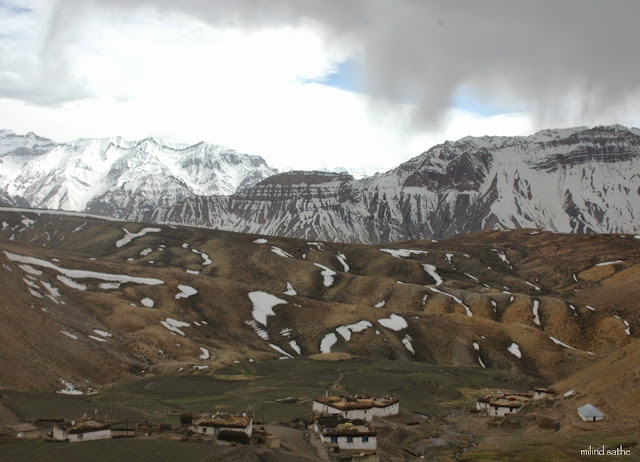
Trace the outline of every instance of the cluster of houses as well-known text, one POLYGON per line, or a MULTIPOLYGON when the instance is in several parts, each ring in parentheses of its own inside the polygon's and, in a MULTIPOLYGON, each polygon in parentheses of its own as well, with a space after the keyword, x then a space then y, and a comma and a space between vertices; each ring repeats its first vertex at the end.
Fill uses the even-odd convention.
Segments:
MULTIPOLYGON (((399 414, 399 399, 387 397, 383 398, 367 396, 331 396, 327 395, 312 399, 312 409, 314 414, 311 419, 314 429, 323 445, 329 450, 365 462, 377 461, 377 430, 372 424, 373 420, 399 414)), ((182 432, 208 439, 246 444, 252 441, 274 448, 280 447, 279 437, 268 433, 264 428, 255 428, 254 418, 246 414, 217 414, 201 415, 194 419, 189 415, 189 421, 182 428, 182 432)), ((50 435, 54 440, 73 442, 88 441, 136 435, 133 429, 113 429, 109 424, 85 417, 77 421, 56 422, 50 435)), ((502 417, 516 413, 532 400, 555 399, 557 393, 553 388, 534 388, 532 393, 504 393, 477 398, 476 410, 492 417, 502 417)), ((592 422, 603 420, 605 415, 592 404, 585 404, 577 409, 581 420, 592 422)), ((38 428, 28 423, 9 426, 17 438, 39 438, 38 428)), ((138 424, 136 430, 148 433, 170 429, 171 426, 138 424)), ((573 395, 567 392, 564 397, 573 395)))
POLYGON ((530 400, 539 400, 547 398, 555 397, 556 393, 553 388, 544 388, 540 387, 534 389, 533 393, 501 393, 497 395, 488 395, 477 399, 476 404, 476 411, 485 412, 492 417, 500 417, 516 413, 530 400))
MULTIPOLYGON (((556 399, 556 391, 552 388, 539 387, 534 389, 533 393, 501 393, 497 395, 488 395, 477 399, 475 409, 480 412, 486 412, 489 417, 502 417, 511 414, 515 414, 525 406, 531 400, 556 399)), ((583 421, 593 422, 603 420, 606 416, 597 408, 589 403, 577 408, 578 414, 583 421)), ((572 396, 573 392, 567 392, 564 397, 572 396)))
POLYGON ((358 395, 351 397, 327 395, 313 399, 312 409, 315 415, 314 422, 314 428, 324 446, 332 452, 347 452, 363 460, 375 460, 377 447, 377 430, 371 424, 374 418, 382 418, 399 414, 399 400, 395 398, 380 398, 358 395))
MULTIPOLYGON (((245 414, 240 415, 220 414, 208 415, 204 414, 193 420, 190 415, 190 420, 180 431, 187 434, 195 434, 217 440, 248 444, 253 436, 256 442, 264 444, 271 448, 279 447, 279 437, 269 434, 263 429, 254 429, 254 420, 245 414)), ((144 435, 173 430, 169 424, 159 424, 137 423, 134 428, 114 428, 109 424, 86 416, 77 420, 67 421, 56 421, 48 436, 57 441, 78 442, 144 435)), ((41 430, 33 425, 24 423, 8 426, 16 438, 23 439, 33 439, 41 437, 41 430)))

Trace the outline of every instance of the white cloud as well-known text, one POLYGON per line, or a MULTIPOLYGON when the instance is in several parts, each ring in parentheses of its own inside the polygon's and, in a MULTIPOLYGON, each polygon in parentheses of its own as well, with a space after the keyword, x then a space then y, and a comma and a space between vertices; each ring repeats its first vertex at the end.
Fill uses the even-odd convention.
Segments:
MULTIPOLYGON (((208 141, 264 157, 272 166, 302 168, 378 166, 394 166, 440 142, 469 135, 522 135, 531 133, 537 125, 531 114, 523 112, 485 117, 453 109, 446 113, 442 126, 423 131, 415 126, 415 107, 405 104, 372 100, 366 96, 315 83, 358 52, 343 41, 329 41, 317 27, 305 23, 274 28, 254 28, 216 27, 180 13, 156 13, 138 9, 126 15, 101 9, 86 17, 85 23, 65 33, 55 33, 58 48, 52 47, 45 33, 49 13, 43 6, 40 12, 1 20, 0 25, 8 27, 14 38, 0 40, 0 84, 5 98, 0 99, 0 127, 22 132, 32 131, 63 142, 78 137, 105 137, 119 135, 131 139, 155 136, 174 142, 208 141), (61 49, 64 72, 58 76, 50 63, 56 63, 57 56, 42 56, 46 49, 61 49), (49 73, 54 70, 54 85, 47 87, 49 73), (66 98, 71 100, 54 106, 45 105, 66 98), (36 104, 39 96, 46 104, 36 104)), ((633 120, 633 109, 627 110, 628 120, 633 120)))

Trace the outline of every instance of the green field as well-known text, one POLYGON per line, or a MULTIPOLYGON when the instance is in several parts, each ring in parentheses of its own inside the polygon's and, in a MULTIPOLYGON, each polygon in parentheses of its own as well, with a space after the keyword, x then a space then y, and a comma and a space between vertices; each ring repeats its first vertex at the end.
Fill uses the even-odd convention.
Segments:
MULTIPOLYGON (((423 426, 406 439, 414 439, 436 433, 442 417, 452 410, 472 406, 474 398, 460 393, 462 389, 479 389, 497 387, 518 390, 528 390, 540 382, 526 376, 474 367, 447 367, 415 362, 406 362, 358 358, 344 361, 316 361, 305 358, 238 364, 214 371, 211 375, 185 375, 150 377, 103 390, 93 396, 68 396, 52 393, 31 393, 3 392, 1 403, 25 420, 34 422, 38 419, 76 419, 84 414, 115 422, 136 422, 145 421, 178 425, 181 413, 250 412, 267 422, 288 424, 310 415, 312 397, 326 394, 356 394, 391 395, 400 398, 401 418, 412 419, 412 411, 429 417, 431 423, 423 426), (287 397, 299 398, 296 403, 288 404, 274 402, 287 397)), ((73 445, 23 442, 0 445, 0 460, 139 460, 174 460, 171 455, 176 451, 190 460, 204 460, 212 454, 214 445, 151 440, 114 440, 73 445), (100 446, 101 459, 86 458, 93 445, 100 446), (147 458, 139 459, 140 453, 146 453, 147 458)))
POLYGON ((226 448, 216 445, 191 442, 181 442, 157 439, 113 439, 75 444, 67 443, 19 442, 0 444, 0 461, 31 461, 35 462, 64 461, 72 462, 79 461, 113 462, 130 461, 145 461, 154 462, 183 460, 196 461, 220 460, 220 456, 226 448))

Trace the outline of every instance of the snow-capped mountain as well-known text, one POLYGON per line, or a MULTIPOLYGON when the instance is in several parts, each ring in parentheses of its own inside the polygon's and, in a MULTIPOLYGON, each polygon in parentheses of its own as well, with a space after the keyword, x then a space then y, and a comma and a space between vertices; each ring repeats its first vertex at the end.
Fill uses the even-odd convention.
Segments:
POLYGON ((470 137, 438 145, 390 171, 358 180, 348 173, 294 171, 278 174, 260 158, 238 154, 222 147, 202 143, 192 146, 169 145, 153 139, 131 142, 120 139, 82 140, 49 148, 51 141, 30 135, 20 137, 0 131, 0 178, 8 187, 0 193, 0 202, 11 205, 24 205, 23 200, 33 207, 84 211, 126 219, 212 227, 225 230, 331 241, 374 243, 397 240, 444 237, 483 229, 538 228, 562 232, 639 233, 640 225, 640 130, 620 126, 544 130, 528 137, 470 137))
POLYGON ((483 229, 531 227, 563 232, 638 233, 640 229, 640 130, 619 126, 540 131, 530 137, 468 137, 439 145, 388 172, 357 181, 351 175, 320 172, 292 172, 276 175, 228 197, 194 197, 146 216, 148 220, 210 226, 228 230, 332 241, 375 243, 396 240, 443 237, 483 229))
MULTIPOLYGON (((378 173, 382 173, 392 169, 394 166, 389 166, 385 167, 381 166, 372 166, 350 167, 339 167, 328 168, 324 167, 315 170, 322 172, 347 173, 357 179, 363 179, 374 175, 378 173)), ((298 169, 287 167, 280 169, 283 172, 297 171, 298 169)))
POLYGON ((6 130, 0 132, 0 180, 5 187, 0 197, 5 203, 28 204, 32 207, 91 212, 114 216, 125 216, 131 220, 141 219, 147 211, 155 210, 197 195, 229 195, 239 189, 252 185, 278 172, 268 166, 262 158, 238 153, 223 147, 202 142, 191 146, 174 145, 152 138, 136 141, 128 141, 121 138, 83 139, 61 144, 31 134, 20 136, 6 130))

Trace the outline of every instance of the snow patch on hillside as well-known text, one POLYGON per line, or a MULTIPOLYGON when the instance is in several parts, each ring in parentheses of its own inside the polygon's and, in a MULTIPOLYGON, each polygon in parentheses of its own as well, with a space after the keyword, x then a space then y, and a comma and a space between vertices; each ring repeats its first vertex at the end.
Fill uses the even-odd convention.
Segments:
POLYGON ((205 360, 210 358, 210 353, 208 349, 203 347, 199 347, 202 352, 202 353, 199 357, 199 359, 205 360))
POLYGON ((606 266, 611 265, 622 263, 625 261, 623 260, 617 260, 613 261, 609 261, 596 264, 595 266, 598 267, 606 266))
POLYGON ((404 258, 409 257, 413 254, 426 254, 429 252, 425 251, 406 249, 393 249, 381 248, 380 251, 388 253, 394 257, 399 258, 404 258))
POLYGON ((347 263, 346 260, 346 256, 342 253, 338 253, 336 257, 341 264, 342 264, 344 271, 344 272, 348 273, 350 269, 350 267, 347 263))
POLYGON ((455 296, 439 290, 431 287, 429 289, 434 292, 439 293, 453 299, 456 302, 465 308, 466 314, 468 316, 473 316, 473 314, 470 308, 465 304, 463 302, 461 299, 455 296))
POLYGON ((301 349, 297 343, 296 340, 291 340, 289 343, 290 346, 298 355, 302 355, 301 349))
POLYGON ((84 284, 78 282, 72 279, 62 275, 57 275, 57 279, 64 284, 69 287, 77 290, 86 291, 88 287, 84 284))
POLYGON ((166 320, 159 322, 171 332, 176 333, 185 337, 185 333, 180 328, 191 327, 190 323, 173 319, 174 318, 166 318, 166 320))
POLYGON ((412 344, 412 337, 409 335, 405 335, 402 340, 402 342, 405 346, 408 351, 415 355, 415 351, 412 344))
POLYGON ((359 322, 344 326, 340 326, 335 329, 347 342, 351 339, 351 334, 356 332, 360 332, 365 330, 373 325, 368 321, 362 320, 359 322))
POLYGON ((338 341, 337 336, 333 332, 324 336, 322 340, 321 339, 320 349, 321 353, 325 354, 330 353, 331 353, 331 349, 333 345, 338 341))
POLYGON ((293 356, 274 344, 269 344, 269 346, 284 356, 284 357, 279 359, 287 359, 287 358, 291 359, 294 357, 293 356))
POLYGON ((255 320, 264 326, 266 326, 268 316, 276 316, 272 308, 281 304, 286 304, 288 302, 268 293, 260 291, 249 292, 248 296, 252 302, 253 308, 252 315, 255 320))
POLYGON ((202 265, 205 266, 209 265, 213 262, 212 261, 209 257, 208 254, 201 252, 194 248, 193 247, 192 252, 193 252, 200 255, 203 260, 203 261, 202 265))
POLYGON ((297 295, 297 291, 295 290, 290 282, 287 282, 287 290, 283 292, 283 294, 293 296, 297 295))
POLYGON ((81 270, 67 269, 56 265, 48 261, 39 259, 32 257, 23 256, 4 251, 5 254, 10 260, 28 264, 52 269, 70 278, 85 279, 97 279, 107 281, 127 283, 134 283, 146 285, 157 285, 164 284, 164 281, 153 278, 145 278, 114 274, 81 270))
POLYGON ((553 341, 553 343, 554 343, 561 346, 565 348, 571 349, 575 349, 575 348, 551 336, 549 336, 549 339, 553 341))
POLYGON ((101 336, 102 337, 112 337, 112 334, 108 332, 102 330, 96 329, 94 329, 93 332, 101 336))
POLYGON ((189 298, 189 297, 198 293, 198 291, 194 288, 190 286, 186 285, 179 284, 177 287, 180 291, 179 293, 175 295, 175 299, 189 298))
POLYGON ((134 239, 145 235, 152 232, 156 233, 161 232, 160 228, 151 227, 149 228, 144 228, 137 233, 133 233, 128 230, 124 227, 125 236, 116 242, 116 247, 121 247, 130 243, 134 239))
POLYGON ((20 264, 17 266, 27 273, 30 274, 37 276, 41 276, 43 274, 42 271, 36 269, 29 265, 24 264, 20 264))
POLYGON ((395 331, 399 331, 408 327, 408 324, 404 318, 400 316, 395 314, 391 314, 389 318, 382 318, 377 321, 382 326, 395 331))
POLYGON ((330 287, 333 285, 334 281, 334 277, 336 274, 336 272, 328 268, 327 267, 317 263, 314 263, 314 265, 322 269, 321 274, 323 277, 323 283, 325 287, 330 287))
POLYGON ((274 246, 272 246, 271 251, 276 254, 283 257, 288 258, 294 258, 293 256, 282 249, 278 247, 274 246))
POLYGON ((533 305, 532 309, 533 317, 533 321, 536 325, 540 326, 541 325, 538 311, 539 309, 539 301, 535 299, 533 305))
POLYGON ((537 286, 533 284, 528 281, 525 280, 524 283, 534 288, 535 291, 539 291, 541 290, 540 287, 537 286))
POLYGON ((441 285, 444 281, 443 280, 438 274, 434 265, 426 264, 422 265, 424 269, 435 281, 435 285, 437 286, 441 285))
POLYGON ((521 358, 522 356, 519 345, 516 343, 512 343, 507 349, 509 352, 518 358, 521 358))

